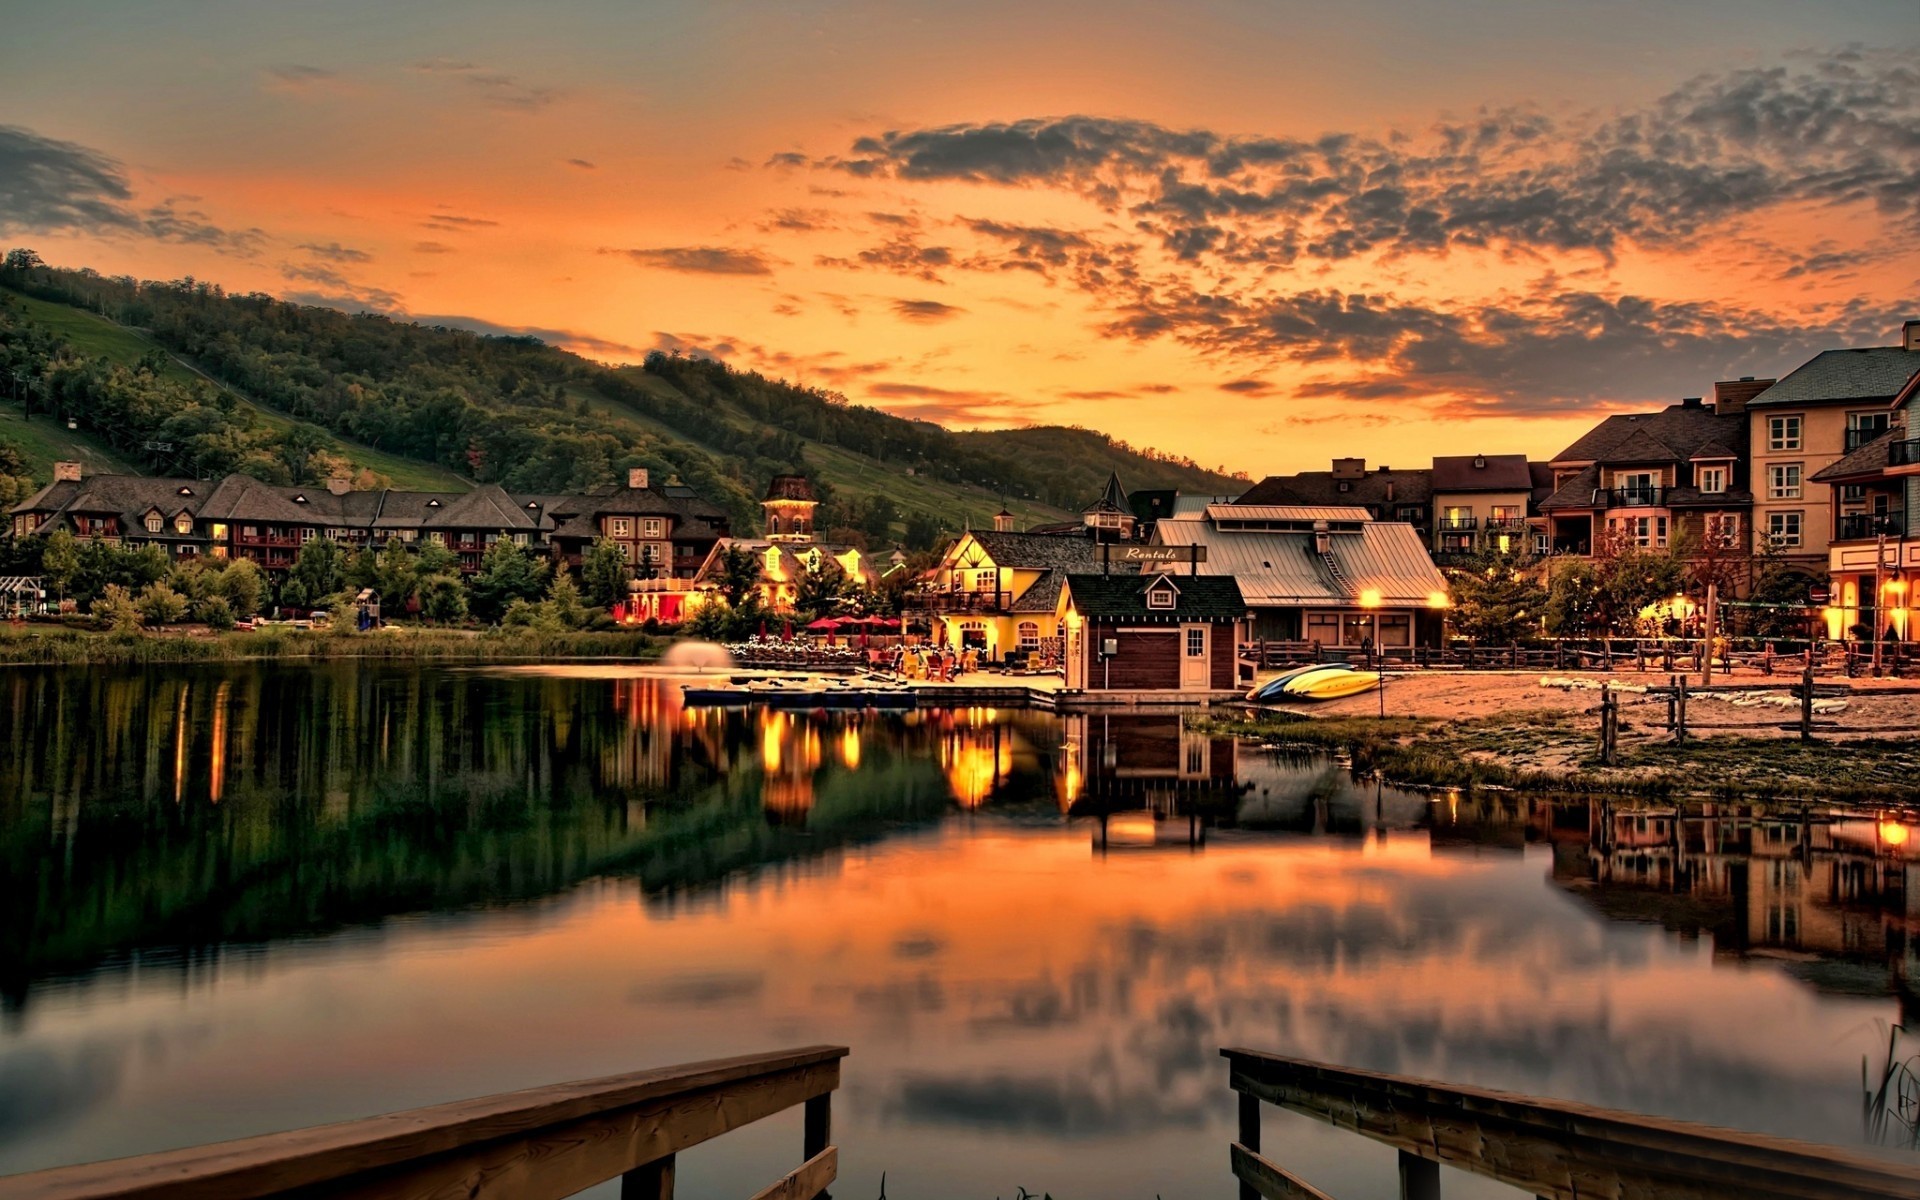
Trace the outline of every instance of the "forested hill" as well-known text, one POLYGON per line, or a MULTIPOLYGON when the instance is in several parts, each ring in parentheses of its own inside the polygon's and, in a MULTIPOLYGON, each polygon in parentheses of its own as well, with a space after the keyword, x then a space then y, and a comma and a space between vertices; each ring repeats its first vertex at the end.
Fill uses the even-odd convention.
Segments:
POLYGON ((290 304, 262 295, 231 295, 205 281, 143 282, 47 267, 18 251, 0 269, 0 395, 14 399, 17 373, 35 410, 57 418, 20 425, 17 400, 0 432, 39 431, 25 458, 78 454, 171 474, 211 476, 235 469, 286 482, 314 482, 346 465, 359 471, 362 484, 453 487, 475 480, 533 492, 578 490, 615 482, 632 466, 679 478, 751 526, 768 476, 798 470, 814 478, 827 500, 822 523, 884 542, 925 545, 964 522, 985 523, 1004 500, 1023 522, 1058 520, 1093 499, 1111 470, 1129 487, 1213 493, 1238 491, 1246 482, 1077 429, 1049 428, 993 433, 953 432, 707 360, 655 355, 642 367, 609 367, 527 338, 502 338, 290 304))

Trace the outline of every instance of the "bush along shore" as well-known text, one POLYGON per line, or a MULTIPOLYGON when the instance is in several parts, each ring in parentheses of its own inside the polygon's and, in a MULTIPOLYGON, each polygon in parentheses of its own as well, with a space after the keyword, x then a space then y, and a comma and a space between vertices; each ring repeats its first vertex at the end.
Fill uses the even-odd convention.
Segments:
POLYGON ((530 627, 502 627, 476 631, 399 626, 365 633, 275 627, 224 632, 93 630, 72 625, 48 626, 0 627, 0 664, 131 664, 220 661, 361 659, 403 661, 485 661, 595 659, 657 660, 672 639, 636 631, 556 631, 530 627))
POLYGON ((1913 803, 1912 781, 1920 772, 1920 740, 1887 738, 1803 743, 1789 739, 1717 736, 1675 744, 1658 731, 1624 729, 1616 766, 1600 765, 1596 722, 1588 716, 1556 711, 1517 711, 1457 720, 1355 717, 1313 718, 1295 713, 1220 710, 1188 717, 1189 727, 1212 734, 1238 737, 1272 745, 1321 750, 1344 757, 1356 772, 1376 775, 1393 785, 1470 790, 1495 789, 1559 794, 1653 798, 1896 803, 1913 803))

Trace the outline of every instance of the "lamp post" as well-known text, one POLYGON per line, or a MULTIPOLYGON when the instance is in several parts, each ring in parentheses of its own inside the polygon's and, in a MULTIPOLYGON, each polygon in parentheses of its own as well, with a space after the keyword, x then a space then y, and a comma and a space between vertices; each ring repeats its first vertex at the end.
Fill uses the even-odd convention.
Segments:
POLYGON ((1386 678, 1379 634, 1378 610, 1382 602, 1382 595, 1377 589, 1366 589, 1360 595, 1360 605, 1369 613, 1372 630, 1371 647, 1378 681, 1376 690, 1379 696, 1379 717, 1384 720, 1385 714, 1384 702, 1386 678))
POLYGON ((1885 554, 1888 533, 1894 527, 1891 516, 1882 516, 1875 519, 1876 551, 1874 601, 1874 617, 1871 667, 1872 675, 1877 678, 1881 675, 1883 659, 1884 627, 1885 610, 1884 599, 1886 563, 1885 554))

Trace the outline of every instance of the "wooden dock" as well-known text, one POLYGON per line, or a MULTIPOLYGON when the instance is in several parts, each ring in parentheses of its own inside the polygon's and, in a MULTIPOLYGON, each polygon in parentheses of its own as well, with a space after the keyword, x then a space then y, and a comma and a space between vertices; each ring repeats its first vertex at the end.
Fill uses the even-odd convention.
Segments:
POLYGON ((417 1200, 455 1196, 478 1200, 558 1200, 618 1176, 623 1200, 672 1200, 676 1153, 797 1105, 804 1105, 803 1162, 752 1200, 810 1200, 824 1196, 837 1171, 837 1148, 831 1144, 831 1093, 838 1087, 845 1046, 816 1047, 702 1062, 466 1100, 365 1119, 173 1151, 0 1178, 0 1200, 245 1200, 290 1195, 371 1200, 417 1200))

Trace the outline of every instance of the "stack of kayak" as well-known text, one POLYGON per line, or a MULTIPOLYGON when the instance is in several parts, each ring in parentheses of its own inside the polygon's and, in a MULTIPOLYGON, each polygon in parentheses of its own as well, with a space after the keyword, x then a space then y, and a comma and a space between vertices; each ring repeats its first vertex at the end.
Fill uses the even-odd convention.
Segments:
POLYGON ((1381 672, 1355 670, 1347 663, 1322 663, 1293 668, 1252 690, 1247 697, 1250 702, 1258 704, 1325 701, 1366 693, 1380 686, 1382 678, 1381 672))

